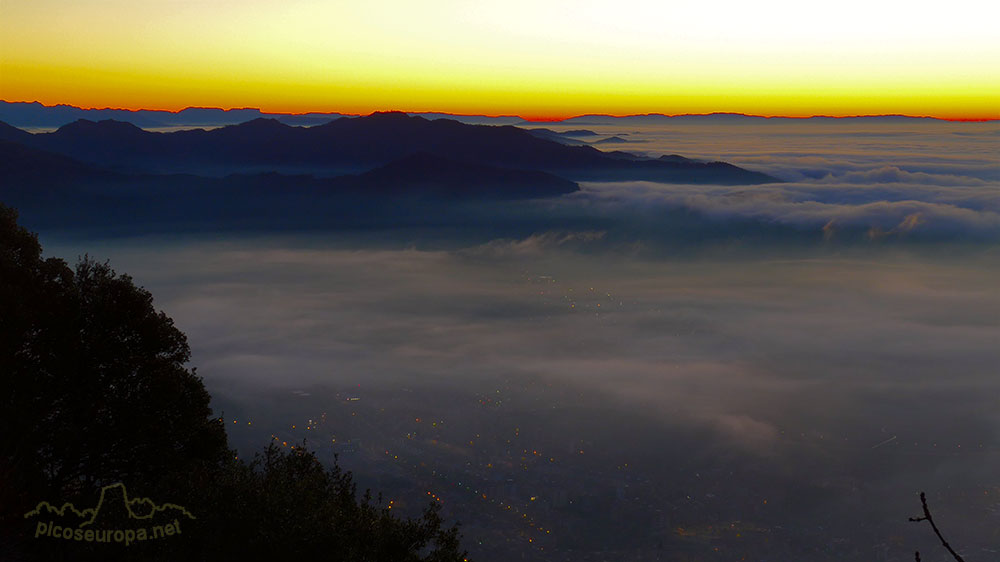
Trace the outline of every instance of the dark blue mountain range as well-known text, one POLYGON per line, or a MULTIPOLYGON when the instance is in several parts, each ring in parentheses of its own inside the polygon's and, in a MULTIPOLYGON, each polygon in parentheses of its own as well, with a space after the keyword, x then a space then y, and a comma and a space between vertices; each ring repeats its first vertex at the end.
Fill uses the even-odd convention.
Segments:
POLYGON ((420 152, 468 164, 548 172, 574 181, 587 180, 605 181, 638 180, 693 183, 748 184, 775 182, 776 178, 720 162, 704 162, 682 159, 656 160, 619 152, 603 152, 590 146, 570 146, 540 137, 529 131, 511 126, 469 125, 446 119, 431 120, 399 113, 377 113, 366 117, 344 118, 313 127, 292 127, 272 119, 256 119, 237 125, 208 130, 190 130, 165 133, 150 132, 121 121, 108 120, 96 122, 81 119, 51 132, 25 136, 23 132, 6 126, 0 130, 0 138, 64 155, 104 168, 130 172, 185 173, 212 175, 266 171, 295 172, 327 176, 363 172, 420 152))

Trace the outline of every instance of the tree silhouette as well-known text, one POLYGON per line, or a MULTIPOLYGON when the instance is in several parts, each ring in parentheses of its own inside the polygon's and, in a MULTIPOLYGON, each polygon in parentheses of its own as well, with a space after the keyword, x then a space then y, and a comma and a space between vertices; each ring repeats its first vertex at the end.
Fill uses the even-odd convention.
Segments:
POLYGON ((399 519, 367 491, 359 500, 351 474, 335 466, 327 470, 312 453, 298 447, 290 454, 271 446, 249 463, 237 460, 228 446, 222 421, 212 414, 209 395, 195 371, 185 366, 191 355, 187 339, 168 316, 154 308, 152 295, 106 264, 84 257, 73 271, 62 259, 44 258, 37 237, 17 224, 17 212, 0 203, 0 436, 0 559, 75 560, 151 560, 286 559, 292 555, 337 560, 459 562, 466 556, 459 548, 457 527, 445 528, 436 505, 427 508, 420 519, 399 519), (87 503, 102 485, 123 481, 131 490, 186 506, 200 517, 180 539, 112 550, 108 546, 30 539, 22 517, 40 501, 87 503))
POLYGON ((217 464, 226 454, 224 429, 211 415, 210 398, 198 376, 184 366, 191 354, 185 337, 165 314, 154 309, 152 295, 106 265, 84 257, 72 272, 61 259, 42 259, 38 239, 16 224, 16 212, 0 206, 0 273, 4 282, 0 295, 0 367, 5 379, 0 408, 3 456, 19 477, 18 486, 63 496, 117 481, 146 484, 166 473, 193 469, 196 464, 217 464))
POLYGON ((314 454, 299 446, 288 453, 272 444, 249 463, 235 462, 229 465, 225 474, 205 490, 205 503, 216 505, 216 509, 206 510, 197 527, 228 538, 224 543, 208 541, 202 548, 204 552, 217 554, 219 558, 297 559, 317 555, 329 560, 415 562, 461 562, 466 555, 459 547, 457 527, 445 528, 439 512, 441 505, 431 502, 418 520, 397 518, 382 499, 366 491, 358 498, 353 476, 336 465, 329 469, 324 468, 314 454))

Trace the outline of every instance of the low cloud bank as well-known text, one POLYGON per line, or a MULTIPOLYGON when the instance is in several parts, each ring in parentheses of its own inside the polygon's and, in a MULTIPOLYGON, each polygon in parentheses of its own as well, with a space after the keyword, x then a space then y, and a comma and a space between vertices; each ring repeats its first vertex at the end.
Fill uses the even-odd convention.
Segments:
MULTIPOLYGON (((836 183, 825 178, 822 182, 774 184, 750 188, 740 187, 655 184, 646 182, 584 184, 582 191, 565 199, 589 209, 601 209, 605 216, 619 214, 623 219, 630 213, 647 217, 661 211, 666 221, 670 211, 680 210, 700 215, 722 225, 733 220, 744 221, 743 229, 752 231, 754 223, 761 226, 782 225, 814 233, 829 241, 839 231, 864 232, 869 238, 919 236, 923 239, 960 236, 988 240, 1000 240, 1000 186, 984 183, 974 188, 900 183, 875 183, 868 185, 836 183)), ((875 176, 894 172, 876 171, 875 176)))

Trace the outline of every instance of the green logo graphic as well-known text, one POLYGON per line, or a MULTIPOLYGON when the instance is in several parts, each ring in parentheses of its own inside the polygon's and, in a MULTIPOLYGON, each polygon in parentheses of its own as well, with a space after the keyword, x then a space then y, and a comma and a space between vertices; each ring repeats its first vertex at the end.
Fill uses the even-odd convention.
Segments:
POLYGON ((197 519, 182 506, 169 503, 157 504, 148 498, 129 498, 124 484, 118 483, 103 487, 96 507, 79 510, 72 503, 66 502, 59 508, 45 501, 40 502, 35 509, 24 514, 25 519, 35 522, 34 538, 47 538, 100 543, 123 543, 127 546, 140 541, 159 539, 182 534, 181 523, 197 519))

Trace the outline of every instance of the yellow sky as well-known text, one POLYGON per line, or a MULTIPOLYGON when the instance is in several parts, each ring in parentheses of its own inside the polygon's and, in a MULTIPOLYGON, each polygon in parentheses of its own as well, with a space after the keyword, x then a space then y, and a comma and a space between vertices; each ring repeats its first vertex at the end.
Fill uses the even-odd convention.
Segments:
POLYGON ((672 2, 667 0, 567 1, 373 0, 355 3, 314 0, 0 0, 0 99, 104 107, 179 109, 187 106, 258 107, 268 111, 334 111, 361 113, 382 109, 556 117, 587 113, 692 113, 727 111, 769 115, 902 113, 957 118, 1000 118, 1000 8, 978 0, 954 0, 946 4, 915 1, 844 0, 828 3, 785 0, 672 2))

